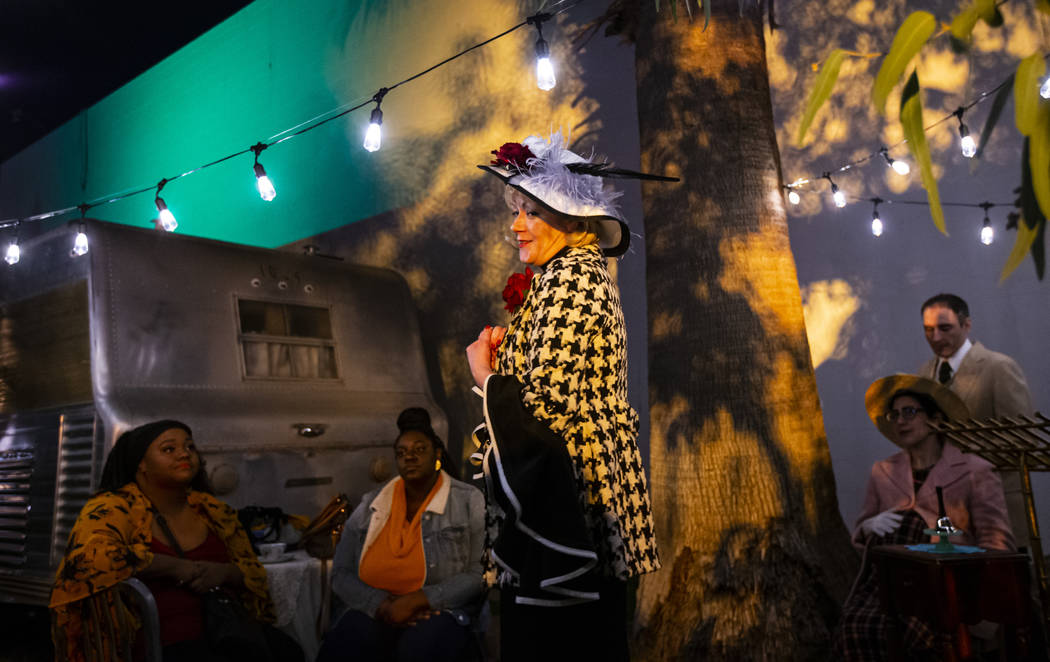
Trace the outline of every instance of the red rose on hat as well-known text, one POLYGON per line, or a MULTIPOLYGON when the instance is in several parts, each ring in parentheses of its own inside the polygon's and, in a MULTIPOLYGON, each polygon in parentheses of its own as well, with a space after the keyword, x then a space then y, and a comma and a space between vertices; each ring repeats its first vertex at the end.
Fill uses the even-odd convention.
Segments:
POLYGON ((515 273, 510 276, 504 289, 502 295, 506 304, 505 309, 512 314, 521 306, 524 301, 525 294, 529 291, 534 274, 527 266, 524 273, 515 273))
POLYGON ((497 150, 490 152, 497 157, 490 164, 499 167, 513 167, 519 170, 523 170, 527 168, 527 160, 536 158, 530 149, 526 146, 520 143, 505 143, 497 150))

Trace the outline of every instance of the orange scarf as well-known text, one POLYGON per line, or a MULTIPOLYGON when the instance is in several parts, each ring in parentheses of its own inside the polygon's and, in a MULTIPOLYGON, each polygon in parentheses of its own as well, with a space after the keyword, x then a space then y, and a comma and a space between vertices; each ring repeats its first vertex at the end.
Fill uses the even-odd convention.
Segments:
POLYGON ((407 520, 407 504, 404 482, 399 480, 394 487, 390 515, 383 528, 362 558, 359 568, 359 579, 373 587, 399 596, 411 593, 423 587, 426 575, 426 565, 422 541, 421 525, 423 513, 441 486, 443 479, 439 473, 438 479, 424 501, 411 520, 407 520))

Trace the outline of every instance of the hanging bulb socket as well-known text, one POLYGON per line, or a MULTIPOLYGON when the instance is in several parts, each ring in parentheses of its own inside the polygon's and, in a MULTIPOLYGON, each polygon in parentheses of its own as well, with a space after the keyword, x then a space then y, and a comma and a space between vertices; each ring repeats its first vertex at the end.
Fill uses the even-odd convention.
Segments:
POLYGON ((826 172, 821 176, 829 181, 833 201, 837 208, 841 208, 845 207, 847 203, 846 196, 832 179, 830 173, 826 172))
POLYGON ((963 115, 965 111, 961 106, 954 113, 959 121, 960 148, 964 157, 968 158, 972 158, 976 155, 977 147, 975 140, 970 134, 968 127, 963 121, 963 115))
POLYGON ((883 147, 880 151, 886 161, 888 166, 892 168, 896 172, 901 175, 908 175, 910 172, 910 166, 906 161, 895 159, 889 156, 887 148, 883 147))
POLYGON ((81 219, 78 224, 73 246, 71 250, 71 257, 77 257, 86 254, 89 250, 88 238, 85 232, 85 227, 83 219, 88 209, 90 209, 90 205, 83 203, 77 206, 81 214, 81 219))
POLYGON ((13 266, 19 262, 21 255, 21 251, 18 242, 18 233, 17 235, 18 222, 15 225, 15 233, 12 238, 7 249, 4 260, 8 265, 13 266))
POLYGON ((172 232, 179 226, 173 214, 168 208, 165 202, 159 195, 169 180, 165 178, 160 181, 157 186, 157 190, 155 200, 155 205, 158 212, 158 219, 162 228, 168 232, 172 232))
POLYGON ((256 179, 256 185, 260 196, 263 200, 268 202, 273 200, 276 195, 275 189, 263 166, 258 161, 260 153, 268 147, 263 143, 258 143, 250 148, 255 155, 255 161, 253 169, 256 179))
POLYGON ((878 205, 885 201, 880 198, 872 198, 873 206, 871 229, 873 236, 880 237, 883 233, 884 227, 878 209, 878 205))
POLYGON ((371 112, 369 125, 366 131, 363 147, 370 152, 374 152, 379 150, 381 146, 381 129, 383 117, 380 105, 388 90, 387 88, 381 88, 372 99, 376 102, 376 107, 371 112))
POLYGON ((551 18, 551 13, 539 13, 528 18, 527 22, 536 26, 538 37, 535 47, 536 53, 536 73, 537 85, 541 90, 548 91, 554 88, 556 84, 556 78, 550 58, 550 51, 549 46, 542 34, 542 24, 551 18))
POLYGON ((989 245, 993 243, 994 239, 994 229, 992 228, 989 216, 988 211, 994 205, 989 202, 985 202, 980 205, 984 210, 985 213, 980 234, 980 240, 982 244, 989 245))

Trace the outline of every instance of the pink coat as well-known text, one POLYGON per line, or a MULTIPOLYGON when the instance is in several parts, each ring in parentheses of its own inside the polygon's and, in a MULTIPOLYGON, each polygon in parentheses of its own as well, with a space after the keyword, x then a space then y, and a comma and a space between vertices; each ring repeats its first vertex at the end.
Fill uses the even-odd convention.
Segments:
POLYGON ((942 486, 947 514, 955 527, 963 530, 965 534, 951 538, 953 543, 979 546, 986 549, 1014 550, 1014 539, 1008 517, 1001 480, 990 463, 972 454, 964 454, 949 442, 916 495, 914 491, 909 456, 902 451, 874 464, 868 484, 864 503, 856 522, 853 538, 855 544, 863 546, 864 538, 860 528, 860 522, 887 510, 902 511, 911 509, 918 513, 930 529, 935 526, 939 508, 935 487, 942 486))

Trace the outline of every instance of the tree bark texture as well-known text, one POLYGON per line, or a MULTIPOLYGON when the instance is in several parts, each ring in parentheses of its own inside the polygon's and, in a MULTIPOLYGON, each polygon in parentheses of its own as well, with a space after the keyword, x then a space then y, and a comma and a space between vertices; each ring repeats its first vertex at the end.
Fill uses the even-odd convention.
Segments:
POLYGON ((805 330, 797 275, 789 244, 766 65, 761 8, 748 1, 742 13, 736 0, 712 0, 712 22, 704 32, 702 18, 687 21, 680 6, 676 21, 666 6, 658 13, 645 1, 640 7, 636 50, 639 117, 643 170, 680 176, 680 184, 647 184, 643 187, 649 328, 652 498, 663 570, 643 578, 638 591, 638 629, 632 649, 636 660, 803 660, 823 658, 857 562, 838 510, 834 481, 805 330))

